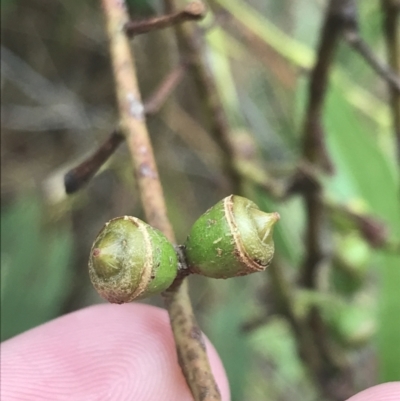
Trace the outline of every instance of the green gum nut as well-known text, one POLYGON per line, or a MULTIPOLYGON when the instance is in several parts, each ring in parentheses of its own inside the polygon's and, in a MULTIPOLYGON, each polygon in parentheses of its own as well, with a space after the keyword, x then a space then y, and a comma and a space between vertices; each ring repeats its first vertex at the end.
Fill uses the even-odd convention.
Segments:
POLYGON ((191 272, 214 278, 227 278, 244 275, 265 270, 270 263, 274 253, 274 245, 272 235, 274 225, 279 219, 279 213, 263 213, 254 202, 239 196, 231 195, 219 202, 200 217, 194 224, 186 241, 184 250, 187 263, 191 272))
POLYGON ((137 218, 129 216, 114 218, 106 224, 98 235, 92 247, 89 260, 89 275, 95 288, 101 296, 110 302, 120 304, 160 293, 168 288, 176 277, 178 266, 178 258, 173 246, 162 233, 137 218))

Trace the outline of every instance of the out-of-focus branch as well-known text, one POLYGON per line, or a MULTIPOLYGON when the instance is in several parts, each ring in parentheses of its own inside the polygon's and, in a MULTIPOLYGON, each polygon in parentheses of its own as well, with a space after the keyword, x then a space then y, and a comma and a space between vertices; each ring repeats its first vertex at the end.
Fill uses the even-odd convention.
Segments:
MULTIPOLYGON (((298 316, 295 311, 295 291, 288 280, 284 276, 284 268, 278 259, 275 257, 273 262, 268 268, 268 272, 271 283, 271 288, 274 293, 274 301, 277 312, 285 316, 293 331, 297 339, 297 344, 299 355, 305 362, 310 372, 313 376, 314 382, 321 392, 327 394, 324 384, 326 377, 324 377, 324 359, 321 355, 319 348, 319 342, 316 342, 314 337, 313 328, 304 318, 298 316)), ((322 339, 323 342, 328 339, 322 339)))
POLYGON ((162 29, 188 21, 195 21, 203 18, 206 10, 204 4, 199 1, 193 1, 186 6, 183 10, 158 17, 156 17, 140 21, 130 21, 125 24, 125 29, 128 36, 133 36, 150 32, 150 31, 162 29))
MULTIPOLYGON (((334 170, 326 148, 324 133, 322 125, 322 115, 328 84, 329 73, 331 69, 335 51, 338 45, 344 24, 344 14, 350 4, 349 0, 330 0, 321 32, 316 61, 311 73, 309 87, 308 100, 303 129, 303 158, 314 167, 321 167, 328 172, 334 170)), ((325 210, 321 200, 322 190, 320 186, 311 187, 303 194, 306 210, 305 256, 300 272, 300 282, 306 289, 317 289, 317 272, 324 255, 322 240, 325 224, 325 210)), ((329 393, 329 382, 341 369, 336 360, 331 348, 326 326, 317 308, 312 308, 308 314, 305 323, 312 333, 313 339, 318 350, 316 354, 319 373, 318 383, 324 383, 320 389, 325 393, 329 393)), ((313 370, 313 365, 309 366, 313 370)))
POLYGON ((243 179, 254 184, 264 191, 277 202, 283 201, 294 195, 304 196, 304 194, 317 189, 321 192, 319 200, 329 213, 342 215, 352 222, 361 235, 372 247, 389 250, 396 249, 397 245, 394 241, 389 238, 387 227, 383 221, 372 215, 356 211, 348 206, 331 200, 323 193, 322 177, 320 172, 313 166, 303 161, 284 177, 278 178, 268 173, 266 168, 257 154, 257 146, 252 137, 243 130, 241 134, 235 133, 233 142, 234 152, 234 163, 238 172, 243 179))
MULTIPOLYGON (((67 173, 64 178, 64 183, 67 194, 71 194, 81 189, 85 184, 89 182, 101 167, 116 150, 125 138, 119 129, 115 129, 102 145, 87 159, 67 173)), ((151 115, 157 113, 162 106, 176 87, 181 81, 185 72, 185 68, 184 64, 180 64, 172 70, 144 104, 144 111, 146 115, 151 115)))
POLYGON ((124 136, 118 130, 114 130, 106 140, 95 152, 93 155, 71 170, 64 176, 64 182, 66 193, 71 194, 79 190, 90 180, 124 140, 124 136))
POLYGON ((334 213, 338 213, 344 216, 353 223, 361 235, 370 246, 376 248, 385 248, 389 247, 388 234, 387 226, 379 219, 374 216, 357 212, 345 205, 332 202, 324 199, 324 204, 328 210, 334 213))
POLYGON ((293 89, 296 84, 296 73, 297 69, 277 51, 251 29, 253 28, 246 24, 241 20, 235 17, 229 8, 214 0, 209 2, 211 9, 215 12, 216 16, 215 21, 220 22, 221 27, 239 36, 243 42, 244 46, 252 56, 256 57, 274 76, 284 87, 293 89))
POLYGON ((183 63, 181 63, 170 72, 156 90, 150 95, 149 99, 145 102, 144 107, 146 115, 152 115, 158 112, 168 98, 182 80, 186 72, 187 66, 183 63))
MULTIPOLYGON (((114 75, 121 126, 121 130, 125 136, 131 155, 136 175, 142 202, 148 223, 162 231, 171 242, 175 242, 174 232, 168 218, 164 197, 145 120, 145 115, 137 80, 133 52, 130 48, 128 38, 122 27, 127 23, 128 16, 124 1, 102 0, 103 9, 107 25, 107 32, 109 37, 111 58, 114 75)), ((177 349, 179 364, 196 401, 220 401, 220 395, 212 374, 201 332, 194 317, 190 301, 186 282, 182 280, 174 284, 174 288, 164 294, 177 349)))
POLYGON ((327 92, 329 75, 332 65, 334 54, 339 43, 341 33, 344 25, 343 20, 343 10, 350 4, 349 0, 330 0, 321 32, 318 48, 316 60, 311 72, 308 90, 308 100, 303 130, 303 152, 305 159, 314 164, 317 164, 329 171, 332 167, 327 151, 326 147, 322 122, 322 115, 326 93, 327 92))
POLYGON ((396 74, 381 61, 379 60, 365 41, 360 37, 358 30, 352 29, 345 29, 344 36, 347 42, 351 45, 353 49, 357 51, 374 70, 378 74, 387 81, 389 85, 396 93, 400 93, 400 77, 396 74))
MULTIPOLYGON (((213 138, 222 150, 223 164, 224 169, 231 182, 231 192, 238 193, 240 188, 240 178, 232 164, 233 156, 233 151, 230 139, 230 130, 228 120, 218 92, 216 82, 204 56, 203 44, 201 42, 201 37, 195 33, 192 26, 188 25, 175 25, 174 27, 181 55, 183 59, 188 61, 188 68, 194 80, 206 109, 213 138)), ((172 13, 176 10, 177 4, 177 0, 164 0, 166 11, 172 13)))
MULTIPOLYGON (((400 0, 381 0, 381 3, 384 16, 383 21, 383 29, 386 43, 388 63, 393 71, 398 75, 400 75, 400 0)), ((390 102, 395 136, 397 143, 397 154, 399 165, 400 163, 400 94, 389 84, 390 102)))
MULTIPOLYGON (((335 53, 349 16, 354 14, 354 3, 350 0, 330 0, 326 12, 320 36, 316 60, 311 72, 308 90, 308 100, 305 114, 302 137, 303 155, 304 160, 315 169, 320 169, 330 172, 334 169, 326 147, 322 118, 329 79, 335 53)), ((322 186, 315 184, 302 193, 305 203, 306 215, 305 255, 300 272, 300 284, 307 289, 316 290, 318 286, 317 278, 320 265, 324 257, 324 250, 323 241, 326 223, 326 212, 325 207, 321 199, 323 194, 322 186)), ((312 340, 315 344, 318 370, 317 376, 322 392, 326 395, 333 393, 334 384, 337 376, 341 376, 346 370, 345 364, 334 349, 326 323, 317 307, 313 307, 308 313, 304 323, 312 334, 312 340)), ((314 371, 313 365, 309 364, 310 368, 314 371)), ((338 393, 334 397, 339 399, 338 393)))
POLYGON ((346 27, 344 30, 344 37, 350 46, 362 56, 375 72, 388 82, 389 85, 399 96, 400 92, 400 76, 393 70, 380 60, 377 57, 372 50, 360 35, 359 29, 357 12, 355 2, 353 1, 354 5, 350 8, 353 14, 348 13, 346 20, 346 27))
MULTIPOLYGON (((319 43, 316 62, 311 72, 309 88, 308 101, 303 129, 303 156, 310 164, 331 170, 332 166, 326 148, 324 134, 321 121, 325 97, 327 91, 329 74, 332 65, 334 54, 339 42, 342 31, 345 26, 347 13, 352 12, 352 2, 348 0, 330 0, 323 25, 319 43)), ((307 216, 306 241, 306 254, 301 273, 301 283, 308 288, 315 288, 317 268, 323 257, 322 244, 322 233, 324 222, 324 208, 320 201, 320 189, 316 188, 304 194, 307 216)))

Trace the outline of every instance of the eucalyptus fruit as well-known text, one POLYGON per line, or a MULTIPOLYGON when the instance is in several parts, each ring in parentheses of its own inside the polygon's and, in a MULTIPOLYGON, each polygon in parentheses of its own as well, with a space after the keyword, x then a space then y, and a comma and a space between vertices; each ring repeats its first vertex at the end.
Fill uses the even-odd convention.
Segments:
POLYGON ((169 287, 176 277, 178 268, 178 258, 173 246, 162 233, 137 218, 129 216, 115 218, 106 223, 98 235, 92 247, 89 262, 89 272, 92 283, 101 296, 110 302, 120 304, 160 293, 169 287))
POLYGON ((231 195, 219 202, 200 217, 194 224, 184 246, 184 252, 186 256, 186 261, 191 272, 214 278, 228 278, 265 270, 270 263, 274 253, 274 245, 272 235, 274 225, 279 219, 279 213, 266 213, 260 210, 254 202, 239 196, 231 195))
MULTIPOLYGON (((162 233, 135 217, 125 216, 112 219, 107 222, 96 238, 91 250, 89 262, 89 272, 92 283, 101 296, 113 303, 123 303, 160 293, 169 288, 178 274, 179 258, 173 246, 162 233)), ((243 197, 232 195, 219 202, 205 213, 195 222, 183 247, 183 252, 189 273, 195 273, 214 278, 228 278, 265 270, 270 263, 274 253, 274 245, 272 237, 273 226, 279 219, 279 213, 266 213, 260 210, 256 204, 243 197)))

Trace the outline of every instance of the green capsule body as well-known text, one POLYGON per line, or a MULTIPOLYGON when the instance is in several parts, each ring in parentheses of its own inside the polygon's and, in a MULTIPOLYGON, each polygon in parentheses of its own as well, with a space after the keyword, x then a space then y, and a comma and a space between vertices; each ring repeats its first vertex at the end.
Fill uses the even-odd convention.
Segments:
POLYGON ((119 304, 150 296, 161 292, 168 288, 176 277, 178 266, 178 259, 174 248, 162 233, 139 219, 129 216, 114 218, 106 224, 98 235, 92 247, 89 260, 89 272, 92 283, 101 296, 110 302, 119 304))
POLYGON ((273 224, 280 218, 278 213, 263 213, 254 202, 239 196, 231 195, 219 202, 200 217, 194 224, 185 244, 184 250, 189 268, 191 272, 214 278, 226 278, 245 275, 255 272, 262 271, 270 264, 274 253, 274 245, 272 237, 273 224))

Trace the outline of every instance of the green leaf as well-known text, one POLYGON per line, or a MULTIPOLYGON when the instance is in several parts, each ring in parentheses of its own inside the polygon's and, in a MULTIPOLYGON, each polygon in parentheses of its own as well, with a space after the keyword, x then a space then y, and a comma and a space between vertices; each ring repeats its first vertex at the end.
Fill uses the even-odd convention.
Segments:
POLYGON ((251 299, 249 294, 248 287, 243 285, 245 278, 238 279, 226 280, 222 284, 217 282, 219 294, 224 286, 227 291, 228 300, 214 309, 209 315, 209 328, 208 333, 222 360, 230 383, 232 401, 239 401, 243 400, 243 396, 250 369, 251 356, 248 343, 249 339, 246 333, 241 332, 240 327, 244 320, 248 318, 247 314, 249 309, 248 300, 251 299))
POLYGON ((56 229, 52 228, 45 232, 41 222, 43 215, 39 199, 35 197, 25 197, 20 199, 12 206, 2 212, 1 219, 1 258, 4 263, 2 271, 2 295, 1 312, 2 316, 1 341, 40 324, 58 315, 63 301, 69 290, 68 284, 71 277, 68 269, 72 245, 72 240, 68 231, 63 227, 56 229))
MULTIPOLYGON (((382 218, 386 223, 394 239, 398 241, 400 237, 400 214, 399 181, 398 172, 394 169, 386 147, 378 141, 379 137, 372 126, 360 118, 350 106, 339 89, 332 87, 327 104, 326 113, 326 130, 330 149, 337 167, 337 175, 344 179, 347 175, 351 179, 358 196, 362 197, 369 207, 370 212, 382 218)), ((399 320, 400 300, 398 293, 398 288, 400 281, 400 255, 388 254, 375 252, 373 260, 378 277, 379 289, 379 307, 377 340, 379 351, 381 381, 400 380, 399 362, 400 358, 400 348, 398 344, 400 336, 400 318, 399 320)))

